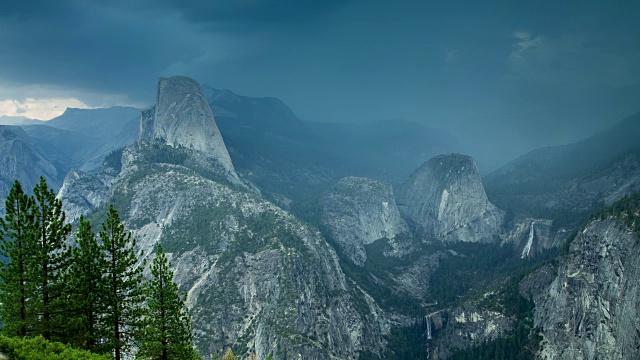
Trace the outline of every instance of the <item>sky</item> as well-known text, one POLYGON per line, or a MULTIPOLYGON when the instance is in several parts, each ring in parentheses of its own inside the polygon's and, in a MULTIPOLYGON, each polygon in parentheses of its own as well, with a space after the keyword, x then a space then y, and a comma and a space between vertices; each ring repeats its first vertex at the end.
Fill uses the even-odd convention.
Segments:
POLYGON ((58 115, 67 107, 93 108, 120 105, 146 107, 154 102, 157 77, 185 75, 217 88, 226 88, 242 95, 280 97, 302 120, 330 122, 362 122, 384 119, 405 119, 445 130, 458 137, 468 153, 478 158, 481 169, 487 171, 532 148, 572 142, 586 137, 640 111, 640 2, 628 0, 505 1, 255 0, 173 0, 51 1, 7 0, 0 7, 0 114, 45 119, 58 115))

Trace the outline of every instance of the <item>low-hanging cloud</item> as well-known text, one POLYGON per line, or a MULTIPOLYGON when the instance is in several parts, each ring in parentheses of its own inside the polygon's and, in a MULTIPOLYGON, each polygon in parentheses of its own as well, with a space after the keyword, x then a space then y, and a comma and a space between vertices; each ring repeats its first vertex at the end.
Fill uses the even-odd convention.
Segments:
POLYGON ((76 99, 91 107, 118 105, 151 105, 158 76, 186 75, 218 88, 226 88, 251 96, 275 96, 284 100, 303 120, 330 121, 364 121, 378 119, 401 118, 441 127, 464 137, 472 155, 494 157, 494 166, 515 154, 537 146, 574 141, 638 111, 640 51, 637 41, 640 36, 640 24, 637 19, 640 3, 615 4, 570 0, 560 9, 556 2, 430 2, 418 0, 395 2, 348 0, 236 0, 232 1, 186 0, 115 0, 111 1, 83 0, 33 1, 25 2, 11 1, 0 7, 0 99, 76 99))
POLYGON ((23 101, 15 100, 0 100, 0 116, 19 116, 41 120, 48 120, 61 115, 68 108, 78 108, 85 109, 92 108, 75 98, 48 98, 42 99, 28 98, 23 101))

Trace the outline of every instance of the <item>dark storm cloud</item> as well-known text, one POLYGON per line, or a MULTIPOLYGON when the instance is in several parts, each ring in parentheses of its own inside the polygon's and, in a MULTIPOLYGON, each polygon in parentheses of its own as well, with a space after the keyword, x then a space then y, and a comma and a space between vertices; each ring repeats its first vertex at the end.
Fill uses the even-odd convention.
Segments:
POLYGON ((319 18, 334 10, 353 1, 351 0, 336 0, 332 1, 322 0, 308 0, 304 1, 286 0, 239 0, 233 1, 179 0, 162 0, 161 3, 170 8, 177 10, 187 19, 191 22, 225 24, 238 28, 253 28, 267 25, 278 26, 298 24, 319 18))
POLYGON ((269 44, 255 39, 266 35, 271 36, 272 29, 292 27, 296 24, 306 24, 339 7, 348 1, 306 1, 302 2, 249 0, 231 1, 141 1, 137 2, 121 1, 11 1, 2 5, 0 13, 0 52, 7 55, 0 58, 0 78, 6 82, 21 84, 37 83, 89 89, 100 91, 129 93, 135 98, 144 98, 143 92, 151 92, 156 78, 174 70, 190 72, 184 65, 214 68, 222 61, 235 61, 246 53, 269 44), (252 31, 258 35, 245 34, 252 31))
MULTIPOLYGON (((4 1, 0 10, 0 98, 10 90, 37 85, 46 91, 72 93, 90 105, 99 102, 100 96, 126 95, 134 102, 151 103, 157 77, 184 74, 217 87, 225 87, 246 95, 280 97, 304 119, 319 121, 361 121, 385 118, 402 118, 444 128, 459 135, 470 151, 491 167, 533 147, 578 140, 640 109, 637 99, 640 94, 640 5, 635 2, 582 1, 435 1, 413 0, 393 2, 378 0, 295 1, 287 0, 188 1, 169 0, 109 1, 4 1)), ((13 96, 28 96, 26 90, 13 96)))
POLYGON ((148 80, 157 76, 158 72, 172 62, 183 57, 194 56, 194 48, 189 38, 180 35, 188 35, 189 31, 181 27, 179 23, 170 23, 171 19, 140 18, 141 12, 129 12, 122 9, 84 2, 76 3, 62 1, 56 8, 34 6, 31 10, 20 7, 11 12, 5 10, 0 28, 0 52, 7 55, 0 60, 0 78, 21 83, 40 83, 118 92, 138 90, 141 85, 151 85, 148 80))

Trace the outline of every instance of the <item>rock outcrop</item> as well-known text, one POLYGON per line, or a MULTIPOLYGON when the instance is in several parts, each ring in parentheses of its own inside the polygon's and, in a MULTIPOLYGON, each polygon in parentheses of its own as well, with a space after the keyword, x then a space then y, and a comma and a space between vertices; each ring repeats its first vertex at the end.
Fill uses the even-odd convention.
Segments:
POLYGON ((148 162, 155 147, 126 148, 123 154, 123 170, 113 183, 109 195, 111 199, 127 199, 121 202, 121 215, 137 241, 143 254, 151 254, 158 243, 171 255, 177 283, 188 294, 187 301, 192 311, 198 349, 205 355, 231 347, 245 355, 252 351, 260 358, 278 354, 275 358, 294 357, 325 359, 333 358, 356 359, 359 350, 380 354, 384 347, 383 335, 389 333, 389 324, 386 316, 369 295, 351 284, 342 273, 336 254, 319 232, 301 223, 291 215, 256 194, 241 190, 202 175, 183 165, 148 162))
MULTIPOLYGON (((568 255, 562 258, 552 282, 541 292, 534 294, 535 310, 535 326, 542 329, 543 338, 539 359, 640 359, 640 325, 638 321, 640 314, 640 261, 638 256, 640 245, 637 234, 631 230, 616 216, 591 221, 572 241, 568 255)), ((540 277, 548 277, 544 271, 534 274, 540 277)))
POLYGON ((518 255, 522 258, 533 257, 537 254, 545 250, 562 246, 566 240, 571 235, 571 231, 566 228, 558 228, 553 225, 553 220, 534 218, 527 216, 516 216, 504 226, 501 236, 503 244, 511 244, 516 248, 518 255))
POLYGON ((5 200, 14 181, 18 180, 21 184, 24 191, 30 193, 34 187, 39 181, 40 176, 44 177, 50 187, 57 190, 60 186, 64 176, 55 164, 33 146, 28 136, 20 127, 2 125, 0 128, 0 214, 4 214, 5 208, 5 200))
MULTIPOLYGON (((110 187, 115 178, 119 174, 120 169, 110 166, 106 160, 97 173, 93 174, 74 169, 70 170, 64 180, 63 184, 58 193, 57 197, 62 200, 62 207, 66 214, 66 220, 71 223, 75 222, 83 215, 87 215, 96 210, 109 196, 110 187)), ((122 152, 116 152, 111 157, 121 156, 122 152)))
MULTIPOLYGON (((516 322, 511 318, 499 312, 482 309, 471 306, 465 306, 456 308, 446 312, 449 321, 439 332, 437 337, 433 343, 431 358, 437 360, 449 358, 456 350, 466 349, 470 347, 480 345, 488 341, 503 337, 513 331, 516 322)), ((433 320, 444 315, 440 313, 429 317, 433 324, 436 331, 438 323, 433 320)))
POLYGON ((414 172, 406 183, 399 188, 396 195, 399 210, 406 219, 419 230, 438 239, 448 242, 494 242, 504 219, 504 212, 500 210, 490 203, 484 190, 481 178, 474 160, 469 156, 457 154, 450 154, 437 156, 429 160, 414 172))
POLYGON ((409 232, 408 226, 401 217, 396 205, 392 187, 388 184, 381 181, 356 177, 347 177, 340 180, 325 197, 322 202, 322 222, 333 239, 341 246, 343 251, 355 264, 362 265, 366 260, 366 252, 364 246, 382 238, 388 238, 392 245, 396 235, 409 232))
POLYGON ((156 109, 142 113, 140 141, 122 150, 112 179, 101 179, 78 173, 69 177, 65 194, 79 193, 77 210, 105 211, 106 206, 94 206, 114 202, 128 230, 132 231, 143 256, 150 256, 159 243, 170 255, 176 282, 187 295, 187 303, 192 312, 198 350, 203 354, 221 353, 230 347, 245 359, 253 352, 259 358, 266 358, 270 353, 276 359, 294 358, 315 359, 357 359, 361 352, 381 355, 386 345, 384 336, 390 334, 390 320, 371 297, 343 274, 336 254, 318 230, 306 225, 287 212, 265 199, 249 185, 239 186, 228 177, 234 172, 221 139, 214 148, 195 132, 209 131, 215 127, 212 116, 203 116, 186 104, 201 96, 196 83, 186 78, 161 79, 156 109))
POLYGON ((141 117, 140 140, 149 143, 159 141, 173 147, 182 147, 198 151, 210 158, 216 159, 226 170, 233 172, 233 166, 210 107, 203 95, 201 87, 195 80, 185 77, 178 76, 169 78, 161 78, 158 83, 157 99, 155 107, 142 113, 141 117))

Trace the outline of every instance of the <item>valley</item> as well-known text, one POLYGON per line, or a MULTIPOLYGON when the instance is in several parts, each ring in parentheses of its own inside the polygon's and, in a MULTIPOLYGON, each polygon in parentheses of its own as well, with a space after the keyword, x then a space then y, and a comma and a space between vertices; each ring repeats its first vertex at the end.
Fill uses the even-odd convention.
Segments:
POLYGON ((54 189, 74 230, 81 215, 100 225, 112 204, 135 239, 142 259, 151 262, 159 245, 166 251, 175 279, 192 316, 195 347, 205 360, 223 355, 230 349, 241 358, 276 359, 555 359, 638 358, 640 331, 634 320, 638 318, 640 292, 637 281, 638 223, 640 179, 640 119, 637 115, 578 143, 536 150, 521 156, 483 178, 473 157, 459 153, 462 148, 454 136, 407 121, 383 121, 360 124, 302 122, 280 99, 251 98, 212 88, 185 76, 159 79, 155 106, 148 109, 120 108, 69 111, 44 125, 17 119, 15 125, 0 125, 0 198, 4 200, 14 179, 30 190, 42 175, 54 189))

